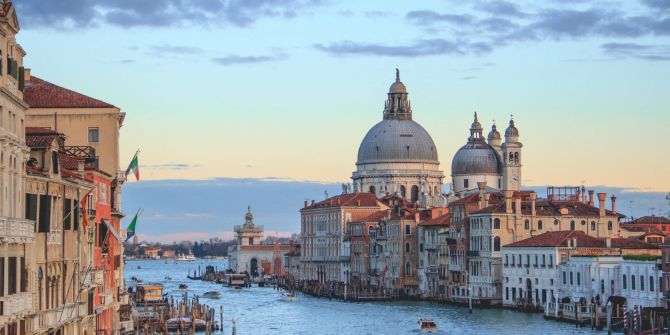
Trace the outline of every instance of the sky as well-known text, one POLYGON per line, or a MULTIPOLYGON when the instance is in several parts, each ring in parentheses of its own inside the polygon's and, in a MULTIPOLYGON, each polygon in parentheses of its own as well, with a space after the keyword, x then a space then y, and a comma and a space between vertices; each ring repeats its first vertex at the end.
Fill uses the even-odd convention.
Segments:
MULTIPOLYGON (((21 28, 18 41, 28 53, 24 63, 38 77, 116 105, 127 115, 121 133, 121 158, 129 161, 139 148, 142 180, 191 187, 219 180, 278 180, 320 187, 350 181, 359 144, 368 129, 381 120, 384 101, 397 67, 409 92, 415 120, 429 131, 437 146, 442 169, 448 176, 452 156, 466 141, 474 110, 487 131, 495 119, 503 130, 512 114, 524 149, 523 185, 597 185, 657 194, 660 208, 665 192, 670 191, 668 140, 670 121, 670 3, 666 0, 588 1, 465 1, 203 0, 15 0, 21 28)), ((144 186, 127 184, 123 210, 132 212, 149 200, 135 195, 144 186)), ((306 195, 296 195, 298 204, 281 209, 297 228, 297 211, 306 195)), ((220 218, 241 217, 247 207, 241 205, 220 218)), ((244 197, 223 192, 221 202, 244 197)), ((257 207, 272 207, 261 201, 257 207)))

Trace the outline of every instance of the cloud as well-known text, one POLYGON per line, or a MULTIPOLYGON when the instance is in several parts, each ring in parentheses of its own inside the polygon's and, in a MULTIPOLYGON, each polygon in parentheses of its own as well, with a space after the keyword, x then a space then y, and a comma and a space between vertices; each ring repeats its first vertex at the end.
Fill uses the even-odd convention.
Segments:
POLYGON ((247 56, 237 55, 230 55, 212 58, 212 61, 220 65, 225 66, 241 64, 251 64, 264 63, 276 61, 285 59, 287 56, 283 54, 275 54, 273 55, 247 56))
POLYGON ((139 166, 142 168, 161 170, 187 170, 203 166, 198 164, 178 163, 161 163, 163 164, 143 165, 139 166))
POLYGON ((444 14, 438 13, 434 11, 428 10, 419 10, 417 11, 411 11, 406 14, 406 19, 418 25, 428 26, 433 25, 437 23, 445 23, 459 25, 466 25, 471 23, 476 19, 472 15, 466 14, 444 14))
POLYGON ((212 218, 216 217, 216 216, 210 213, 202 212, 200 213, 184 213, 183 215, 185 218, 194 219, 208 218, 212 218))
POLYGON ((490 2, 485 2, 478 5, 477 8, 481 11, 488 13, 492 15, 500 16, 515 17, 522 18, 527 16, 528 14, 521 11, 517 5, 513 3, 505 1, 494 1, 490 2))
POLYGON ((151 45, 149 48, 151 53, 161 55, 165 54, 182 55, 186 55, 199 54, 205 51, 200 48, 196 47, 177 45, 161 44, 163 45, 151 45))
POLYGON ((315 49, 334 55, 363 55, 380 56, 403 57, 415 57, 453 54, 460 55, 473 52, 478 54, 490 52, 491 47, 485 43, 469 43, 458 41, 453 41, 442 39, 427 39, 425 40, 418 40, 408 44, 391 45, 372 43, 362 43, 347 41, 327 45, 319 44, 315 45, 315 49))
POLYGON ((270 17, 291 18, 306 10, 324 4, 323 0, 195 0, 67 0, 52 1, 36 0, 23 0, 15 2, 22 21, 28 28, 45 28, 66 29, 95 27, 101 25, 110 25, 124 28, 141 27, 170 27, 188 25, 214 25, 227 24, 239 27, 246 27, 261 19, 270 17))
POLYGON ((645 45, 634 43, 621 43, 613 42, 601 45, 601 49, 605 52, 616 56, 629 57, 654 61, 670 61, 670 45, 645 45))

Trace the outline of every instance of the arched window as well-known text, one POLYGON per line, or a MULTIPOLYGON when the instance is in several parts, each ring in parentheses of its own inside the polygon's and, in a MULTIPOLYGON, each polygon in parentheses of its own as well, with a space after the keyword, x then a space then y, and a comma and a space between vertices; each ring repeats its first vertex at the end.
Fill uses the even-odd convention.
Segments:
POLYGON ((406 196, 406 189, 404 185, 400 185, 400 188, 399 189, 401 198, 403 198, 403 200, 406 196))
POLYGON ((419 189, 417 185, 413 185, 411 188, 411 201, 414 202, 418 201, 419 197, 419 189))
POLYGON ((371 185, 369 188, 369 193, 375 194, 376 196, 376 190, 375 186, 371 185))
POLYGON ((494 239, 494 251, 500 251, 501 249, 501 241, 499 236, 495 236, 494 239))
POLYGON ((613 226, 612 221, 608 221, 608 229, 609 231, 613 230, 613 226))
POLYGON ((575 222, 573 219, 570 223, 570 230, 573 231, 575 230, 575 222))
POLYGON ((516 152, 514 154, 514 161, 515 163, 519 163, 519 154, 520 153, 516 152))
POLYGON ((524 223, 524 228, 525 230, 529 230, 530 228, 530 224, 528 219, 526 219, 524 223))
POLYGON ((405 252, 408 253, 410 252, 410 245, 411 244, 407 243, 405 245, 405 252))
POLYGON ((500 229, 500 220, 499 218, 495 218, 494 221, 494 229, 500 229))
POLYGON ((405 265, 405 276, 411 276, 411 265, 408 261, 405 265))
POLYGON ((595 221, 592 221, 591 224, 591 230, 594 231, 596 230, 596 225, 595 221))
POLYGON ((537 226, 538 224, 538 230, 542 230, 543 228, 543 224, 542 220, 539 220, 537 226))

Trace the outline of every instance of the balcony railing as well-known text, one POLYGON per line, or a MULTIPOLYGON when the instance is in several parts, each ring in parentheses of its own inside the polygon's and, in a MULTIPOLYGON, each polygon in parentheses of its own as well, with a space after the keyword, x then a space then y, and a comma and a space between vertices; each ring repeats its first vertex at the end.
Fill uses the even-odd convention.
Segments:
POLYGON ((34 222, 30 220, 0 217, 0 241, 8 243, 32 243, 35 239, 35 226, 34 222))
POLYGON ((1 316, 9 316, 25 314, 31 312, 32 308, 32 293, 19 293, 0 298, 0 302, 2 302, 3 309, 1 316))
POLYGON ((87 315, 87 306, 85 302, 78 302, 65 305, 57 308, 41 311, 27 319, 27 330, 32 333, 42 333, 47 331, 50 329, 56 329, 62 326, 86 315, 87 315))
MULTIPOLYGON (((255 225, 254 224, 253 231, 262 231, 264 230, 264 226, 260 225, 255 225)), ((244 226, 242 225, 235 225, 234 227, 234 231, 237 232, 238 232, 244 229, 244 226)))
POLYGON ((428 243, 430 244, 426 244, 425 247, 426 250, 437 250, 439 246, 438 244, 432 243, 428 243))
POLYGON ((480 251, 474 250, 468 250, 467 252, 467 256, 470 257, 478 257, 480 255, 480 251))

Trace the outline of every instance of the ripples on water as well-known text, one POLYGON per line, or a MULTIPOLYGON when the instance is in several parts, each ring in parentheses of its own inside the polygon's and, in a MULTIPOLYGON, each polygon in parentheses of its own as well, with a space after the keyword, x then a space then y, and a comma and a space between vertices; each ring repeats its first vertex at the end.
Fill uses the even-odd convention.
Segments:
POLYGON ((438 334, 534 334, 542 335, 555 334, 601 334, 606 332, 596 333, 587 328, 576 329, 574 325, 544 320, 541 314, 528 314, 499 309, 474 310, 470 315, 467 308, 424 302, 358 303, 348 303, 299 295, 295 302, 283 301, 280 292, 270 287, 260 288, 256 287, 239 290, 229 289, 219 284, 186 279, 187 271, 191 273, 200 266, 203 272, 206 265, 213 265, 221 269, 225 268, 227 262, 220 260, 198 260, 194 262, 154 261, 137 261, 128 261, 125 268, 126 282, 132 284, 130 278, 134 276, 146 282, 158 282, 164 284, 164 293, 179 299, 184 295, 178 288, 179 283, 186 283, 189 287, 188 293, 190 297, 214 290, 222 292, 219 299, 201 298, 201 302, 217 308, 217 322, 219 306, 224 305, 224 334, 230 334, 232 316, 236 319, 237 334, 420 334, 417 321, 421 318, 432 318, 438 325, 438 334), (165 276, 172 276, 172 281, 165 280, 165 276))

